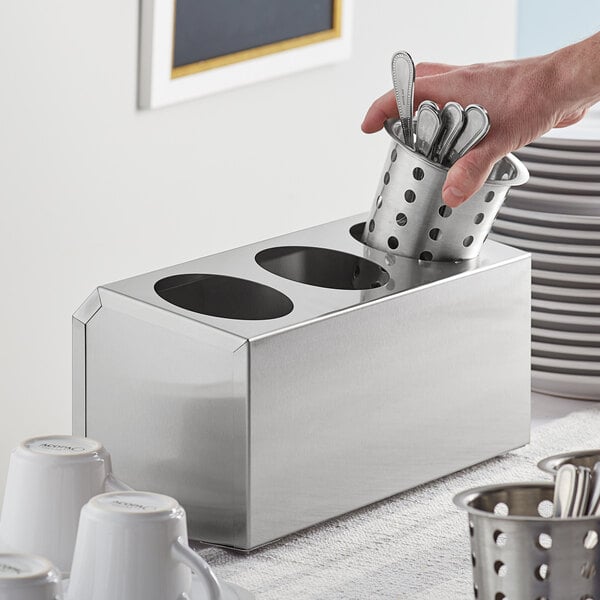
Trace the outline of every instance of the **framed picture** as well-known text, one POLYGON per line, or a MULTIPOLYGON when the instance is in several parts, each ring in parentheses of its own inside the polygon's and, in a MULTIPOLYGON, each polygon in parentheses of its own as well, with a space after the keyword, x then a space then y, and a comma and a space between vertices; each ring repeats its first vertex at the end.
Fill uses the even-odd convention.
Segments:
POLYGON ((350 56, 351 0, 142 0, 139 94, 139 107, 154 108, 263 80, 343 60, 350 56))

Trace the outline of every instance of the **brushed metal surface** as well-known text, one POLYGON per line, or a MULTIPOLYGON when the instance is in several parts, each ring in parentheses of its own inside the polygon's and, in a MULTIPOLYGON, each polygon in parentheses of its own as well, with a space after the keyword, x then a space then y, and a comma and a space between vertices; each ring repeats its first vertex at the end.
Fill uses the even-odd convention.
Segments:
POLYGON ((564 519, 551 517, 554 485, 548 482, 531 482, 487 486, 466 491, 456 496, 455 503, 468 512, 469 528, 465 528, 465 535, 471 535, 474 595, 479 600, 497 600, 503 598, 512 600, 571 599, 596 599, 600 593, 600 578, 597 570, 600 563, 600 547, 598 543, 599 517, 591 516, 564 519))
POLYGON ((101 308, 101 302, 98 290, 94 290, 75 312, 72 318, 72 390, 73 398, 83 398, 81 402, 73 402, 72 413, 72 430, 75 435, 86 436, 86 405, 85 401, 86 391, 86 327, 92 318, 101 308))
POLYGON ((529 441, 530 261, 527 253, 488 241, 478 260, 460 263, 422 263, 369 248, 359 241, 366 215, 360 215, 99 287, 101 307, 85 325, 85 344, 74 345, 74 355, 85 351, 85 383, 74 386, 74 411, 84 415, 87 434, 103 441, 112 453, 115 470, 135 488, 167 493, 177 498, 187 510, 192 538, 241 549, 252 549, 293 532, 473 464, 529 441), (276 319, 242 320, 205 315, 171 304, 154 291, 157 281, 180 274, 217 274, 254 281, 285 294, 295 306, 289 314, 276 319), (368 289, 333 289, 323 286, 323 267, 303 253, 278 265, 279 276, 261 267, 255 257, 269 248, 310 247, 342 251, 372 262, 389 275, 382 286, 368 289))

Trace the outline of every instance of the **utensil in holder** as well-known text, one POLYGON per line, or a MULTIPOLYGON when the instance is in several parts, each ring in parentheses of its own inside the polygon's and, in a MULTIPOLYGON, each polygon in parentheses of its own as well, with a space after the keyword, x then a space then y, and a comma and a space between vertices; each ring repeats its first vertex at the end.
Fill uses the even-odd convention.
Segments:
POLYGON ((452 261, 472 259, 477 257, 510 187, 521 185, 529 179, 528 171, 520 161, 510 154, 501 159, 494 167, 485 185, 467 201, 457 208, 451 208, 442 202, 442 190, 449 168, 433 162, 406 145, 397 134, 397 120, 388 119, 384 125, 392 141, 383 173, 363 236, 363 242, 367 245, 385 252, 426 261, 452 261))
POLYGON ((596 600, 600 597, 600 547, 598 543, 600 530, 600 518, 590 516, 566 519, 552 518, 554 485, 548 482, 514 483, 474 488, 458 494, 454 499, 455 504, 468 512, 473 570, 473 583, 474 597, 480 600, 596 600))

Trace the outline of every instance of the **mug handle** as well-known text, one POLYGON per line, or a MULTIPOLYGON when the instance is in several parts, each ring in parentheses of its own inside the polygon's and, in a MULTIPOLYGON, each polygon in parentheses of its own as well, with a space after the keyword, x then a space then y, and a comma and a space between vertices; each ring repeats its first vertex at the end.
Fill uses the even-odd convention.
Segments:
POLYGON ((104 482, 104 486, 105 490, 109 492, 126 491, 131 491, 134 489, 117 478, 111 473, 109 473, 106 478, 104 482))
POLYGON ((172 546, 172 551, 174 558, 190 567, 196 574, 202 578, 204 585, 208 592, 207 600, 222 600, 222 588, 216 576, 208 563, 189 547, 180 535, 172 546))

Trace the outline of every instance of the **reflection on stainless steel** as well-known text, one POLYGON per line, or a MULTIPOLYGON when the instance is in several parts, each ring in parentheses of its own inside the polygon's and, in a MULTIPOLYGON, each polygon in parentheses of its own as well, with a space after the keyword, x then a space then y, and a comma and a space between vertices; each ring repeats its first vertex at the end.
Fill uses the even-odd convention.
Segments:
POLYGON ((294 307, 288 297, 271 287, 244 279, 211 274, 195 274, 180 274, 160 279, 154 286, 156 293, 167 302, 194 312, 223 318, 257 320, 278 318, 287 315, 294 307))
POLYGON ((367 289, 378 288, 386 284, 389 280, 389 276, 384 268, 373 262, 349 253, 323 248, 296 246, 285 246, 266 249, 257 254, 256 261, 259 265, 268 271, 282 277, 306 284, 335 289, 367 289))
MULTIPOLYGON (((360 215, 102 286, 74 316, 73 387, 74 431, 99 438, 111 449, 115 470, 136 488, 167 493, 180 501, 188 513, 191 537, 246 550, 525 444, 529 436, 529 386, 530 260, 526 253, 489 241, 476 262, 426 264, 367 247, 349 233, 366 220, 360 215), (193 306, 163 298, 154 290, 158 281, 196 281, 190 275, 208 274, 256 282, 288 297, 294 309, 282 316, 263 320, 227 318, 202 314, 193 306), (284 247, 326 249, 355 256, 352 265, 369 265, 365 273, 379 277, 380 287, 341 289, 322 287, 325 275, 337 284, 355 276, 334 253, 305 253, 267 252, 284 247)), ((246 301, 244 294, 229 300, 228 311, 246 301)))
POLYGON ((490 230, 494 219, 510 187, 523 184, 528 178, 528 172, 519 160, 510 154, 501 159, 482 188, 459 207, 451 208, 443 203, 441 192, 449 169, 436 163, 406 146, 394 132, 394 119, 387 119, 385 127, 392 141, 381 179, 378 185, 363 239, 367 245, 393 254, 430 261, 442 261, 465 260, 476 258, 490 230))

